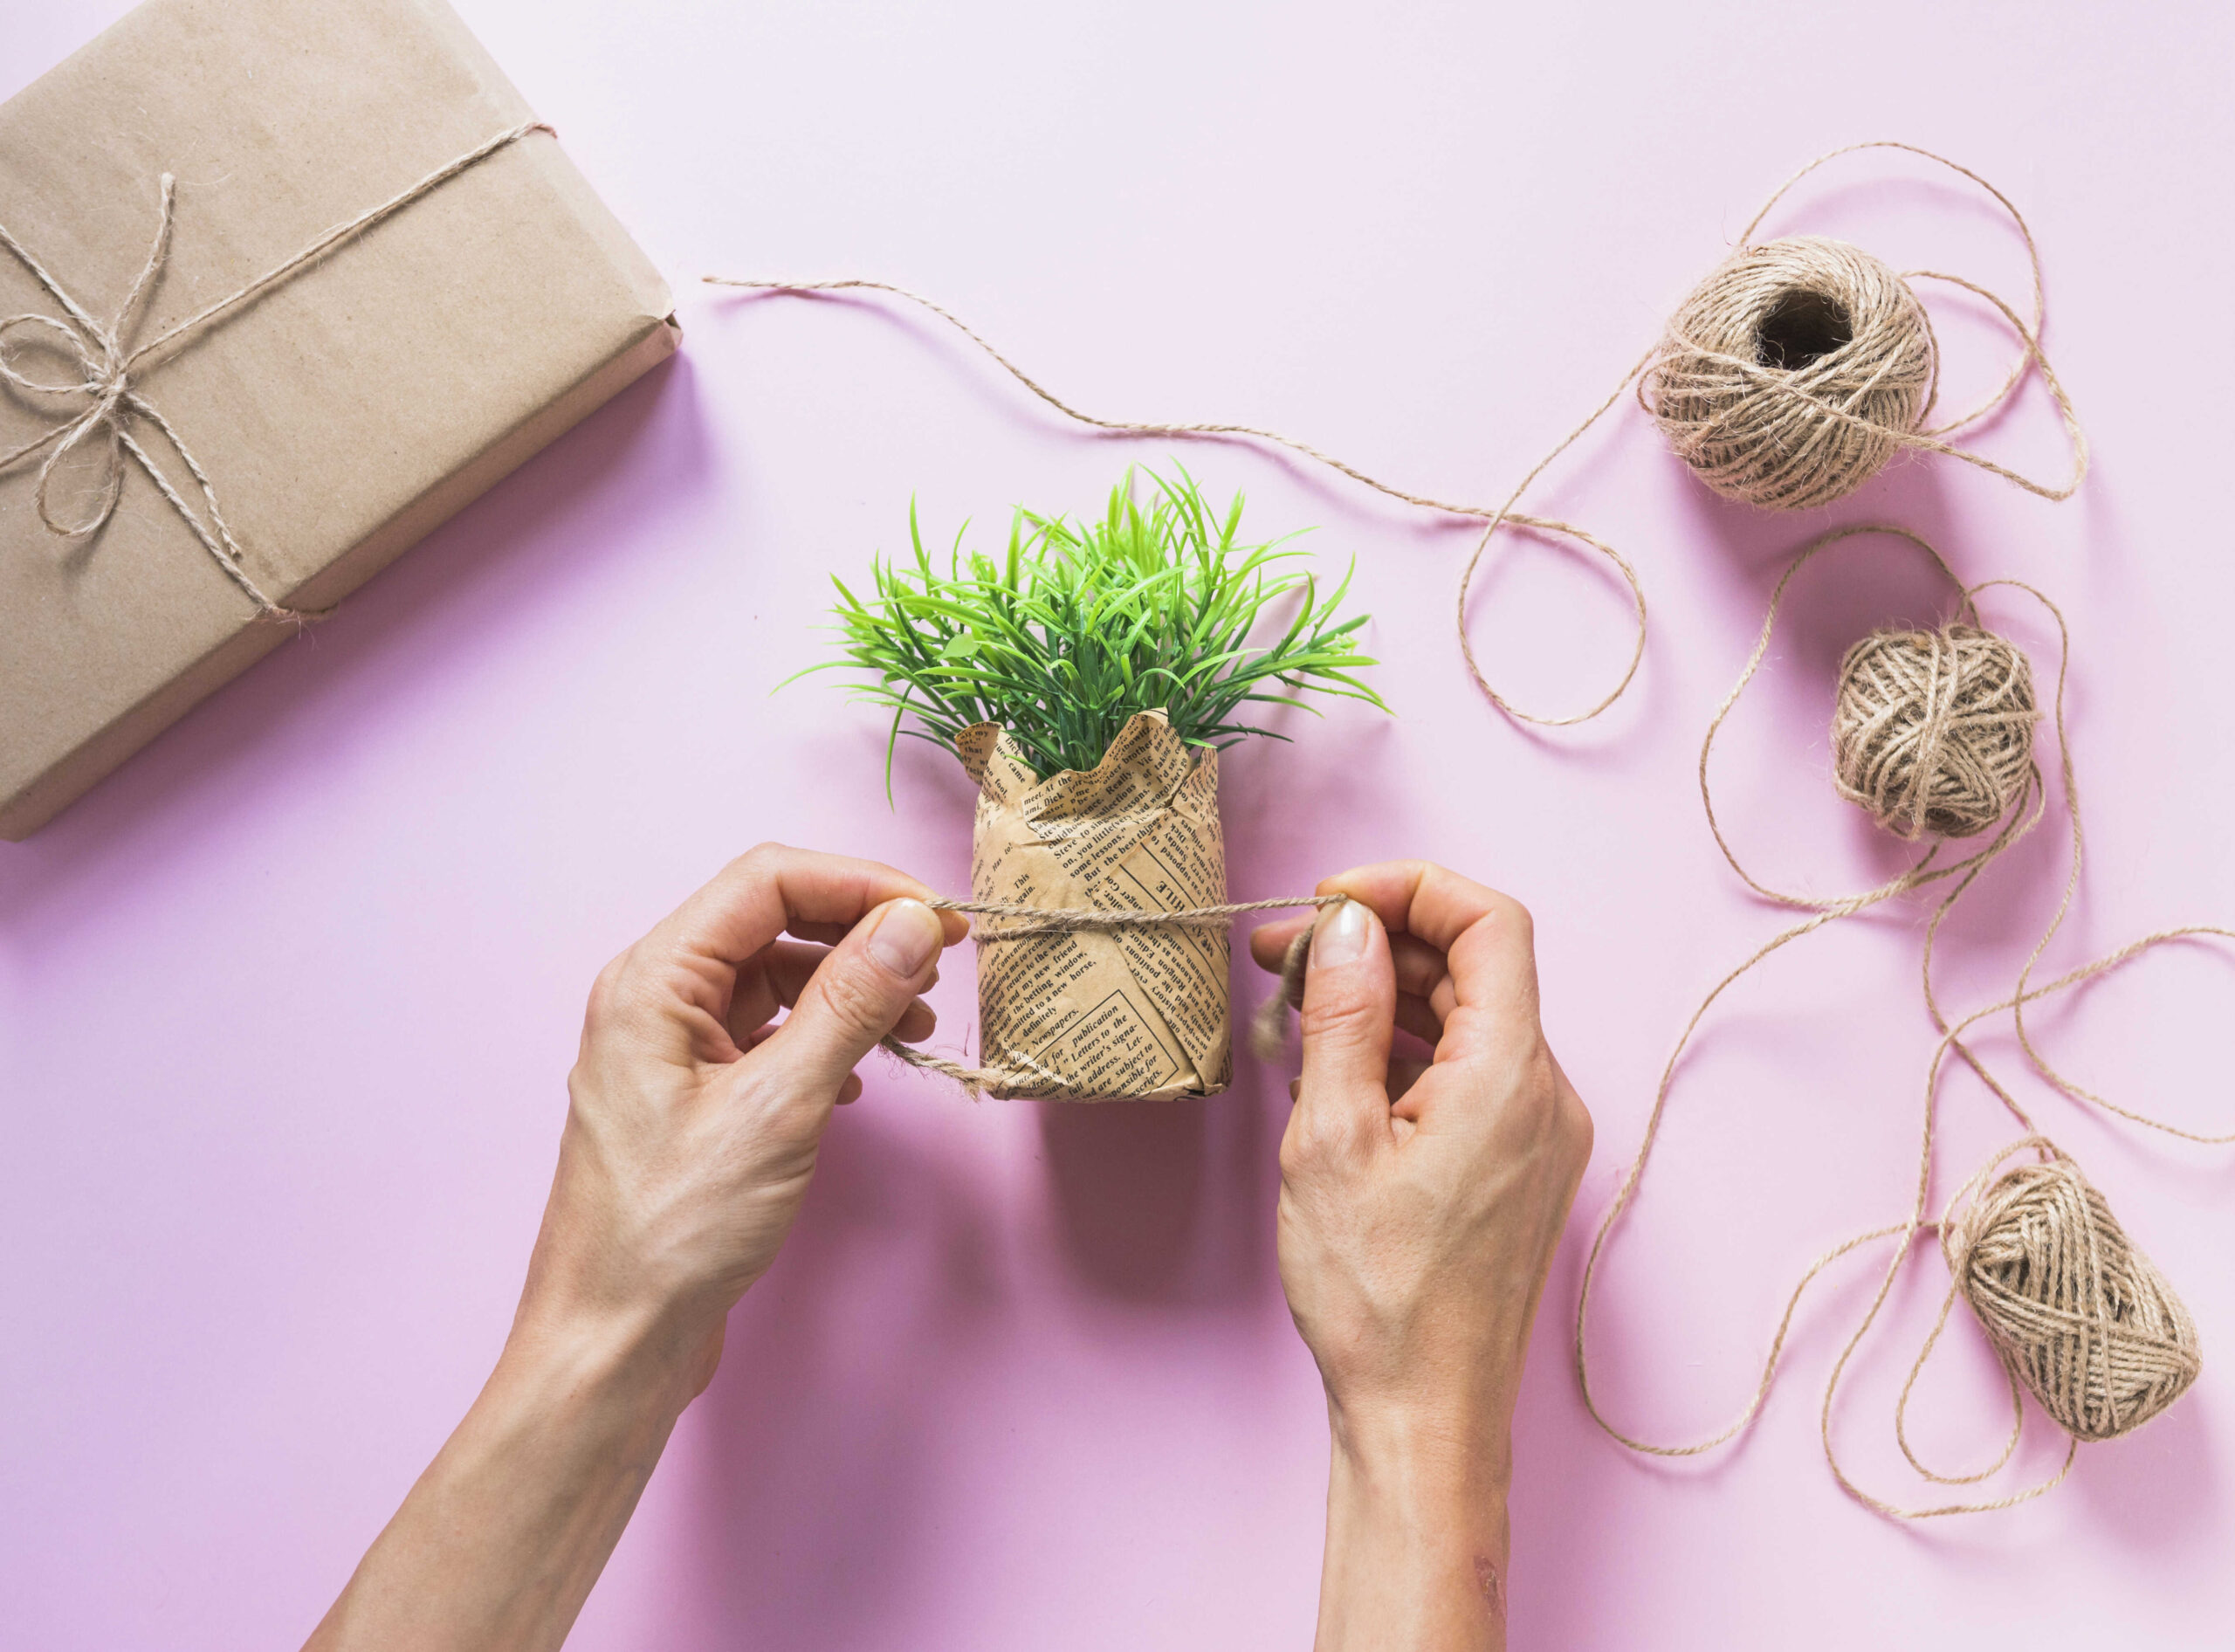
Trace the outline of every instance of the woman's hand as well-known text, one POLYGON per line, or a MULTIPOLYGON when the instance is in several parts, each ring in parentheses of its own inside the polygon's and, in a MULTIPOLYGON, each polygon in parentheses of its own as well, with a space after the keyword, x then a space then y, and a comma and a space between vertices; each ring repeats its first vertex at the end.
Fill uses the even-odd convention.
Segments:
POLYGON ((886 1033, 918 1040, 933 1028, 919 995, 936 979, 939 952, 966 933, 964 919, 932 911, 924 885, 874 864, 764 844, 743 857, 604 970, 592 991, 556 1174, 511 1337, 481 1395, 372 1548, 311 1641, 311 1648, 543 1652, 561 1643, 627 1522, 681 1410, 713 1375, 726 1311, 768 1267, 799 1209, 832 1108, 861 1091, 852 1069, 886 1033))
MULTIPOLYGON (((1435 865, 1412 861, 1365 867, 1323 882, 1318 891, 1351 898, 1319 918, 1302 1002, 1303 1068, 1281 1154, 1279 1269, 1296 1321, 1324 1376, 1334 1442, 1319 1648, 1502 1648, 1511 1420, 1526 1344, 1549 1263, 1592 1144, 1590 1118, 1544 1043, 1529 916, 1516 902, 1435 865), (1398 1029, 1433 1049, 1432 1061, 1392 1054, 1398 1029)), ((1256 960, 1274 970, 1307 918, 1264 926, 1251 937, 1256 960)))
POLYGON ((516 1335, 592 1323, 662 1326, 701 1348, 692 1394, 711 1379, 726 1312, 771 1263, 801 1203, 832 1108, 861 1093, 853 1069, 888 1032, 914 1042, 933 1030, 933 1012, 918 997, 936 980, 939 953, 966 933, 966 919, 923 905, 932 891, 903 873, 874 863, 765 844, 745 855, 602 971, 591 992, 554 1183, 529 1271, 516 1335))

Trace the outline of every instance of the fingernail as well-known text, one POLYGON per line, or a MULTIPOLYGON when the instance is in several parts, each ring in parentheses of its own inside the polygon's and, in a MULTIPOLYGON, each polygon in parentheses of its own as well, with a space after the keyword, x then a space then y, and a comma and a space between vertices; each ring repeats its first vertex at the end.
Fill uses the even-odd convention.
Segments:
POLYGON ((866 942, 870 954, 895 976, 912 980, 938 951, 943 938, 941 920, 924 902, 905 898, 889 904, 866 942))
POLYGON ((1315 931, 1310 961, 1314 968, 1338 967, 1355 962, 1365 952, 1369 933, 1369 917, 1364 905, 1347 899, 1321 918, 1315 931))

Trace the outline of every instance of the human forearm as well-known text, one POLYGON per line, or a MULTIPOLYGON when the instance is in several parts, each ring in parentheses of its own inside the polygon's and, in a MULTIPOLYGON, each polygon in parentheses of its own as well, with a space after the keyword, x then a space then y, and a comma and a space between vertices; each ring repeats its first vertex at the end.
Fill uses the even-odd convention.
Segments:
POLYGON ((517 1329, 479 1398, 406 1498, 310 1642, 306 1652, 539 1652, 560 1645, 614 1548, 692 1389, 693 1353, 671 1329, 573 1325, 546 1332, 526 1324, 517 1329))
POLYGON ((312 1652, 525 1652, 560 1646, 622 1532, 682 1410, 713 1376, 726 1311, 772 1263, 805 1194, 831 1109, 861 1092, 853 1068, 887 1034, 919 1040, 935 1023, 919 996, 936 979, 939 951, 964 933, 964 919, 928 909, 925 887, 887 867, 764 844, 738 860, 602 973, 590 995, 554 1183, 513 1329, 491 1380, 310 1640, 312 1652))
MULTIPOLYGON (((1501 1652, 1504 1645, 1512 1421, 1535 1307, 1592 1141, 1589 1117, 1543 1041, 1528 914, 1505 897, 1424 863, 1393 863, 1328 879, 1320 891, 1350 898, 1316 921, 1303 995, 1303 1069, 1282 1149, 1278 1253, 1284 1291, 1325 1384, 1333 1444, 1317 1645, 1321 1652, 1501 1652), (1434 1046, 1431 1063, 1393 1057, 1398 1027, 1434 1046)), ((1253 935, 1252 952, 1267 968, 1283 968, 1299 925, 1287 922, 1253 935)))
POLYGON ((1408 1419, 1348 1416, 1331 1406, 1332 1442, 1326 1545, 1316 1652, 1503 1652, 1504 1635, 1510 1449, 1503 1417, 1444 1426, 1408 1419))

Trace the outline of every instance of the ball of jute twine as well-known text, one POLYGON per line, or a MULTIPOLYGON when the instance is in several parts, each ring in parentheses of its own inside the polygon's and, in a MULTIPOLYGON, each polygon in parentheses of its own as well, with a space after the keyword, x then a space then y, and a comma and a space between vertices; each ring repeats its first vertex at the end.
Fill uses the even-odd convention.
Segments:
POLYGON ((1934 335, 1923 306, 1906 280, 1877 257, 1841 241, 1811 235, 1742 246, 1691 293, 1668 322, 1659 356, 1647 374, 1647 408, 1673 451, 1714 492, 1759 506, 1797 510, 1843 498, 1878 472, 1920 425, 1933 397, 1938 364, 1934 335))
POLYGON ((1622 398, 1632 384, 1682 455, 1713 488, 1770 506, 1796 508, 1851 492, 1902 449, 1937 452, 1975 465, 2051 500, 2076 492, 2088 467, 2086 436, 2039 342, 2046 311, 2038 247, 2016 205, 1982 176, 1929 150, 1887 140, 1845 146, 1809 162, 1775 191, 1740 236, 1738 247, 1677 313, 1666 332, 1595 410, 1537 462, 1497 506, 1455 502, 1396 487, 1303 441, 1272 430, 1237 423, 1116 421, 1083 410, 1047 389, 952 312, 904 286, 863 278, 796 280, 701 277, 708 285, 773 293, 879 292, 906 300, 949 324, 1040 401, 1071 421, 1114 436, 1261 441, 1296 453, 1399 502, 1482 524, 1459 579, 1454 613, 1462 662, 1477 688, 1504 716, 1544 727, 1569 726, 1595 719, 1624 695, 1640 667, 1647 628, 1647 601, 1634 568, 1618 548, 1566 521, 1522 513, 1519 501, 1542 474, 1622 398), (1626 584, 1636 616, 1633 650, 1614 686, 1585 711, 1544 716, 1518 708, 1489 683, 1468 631, 1468 602, 1482 560, 1502 527, 1570 540, 1604 558, 1626 584), (2010 216, 2025 248, 2032 278, 2031 320, 1992 293, 1961 277, 1921 269, 1901 276, 1859 248, 1813 237, 1753 244, 1753 231, 1797 182, 1832 160, 1870 148, 1903 151, 1950 169, 1985 190, 2010 216), (1964 289, 2000 313, 2023 348, 1999 387, 1968 413, 1937 425, 1925 425, 1936 397, 1937 348, 1911 283, 1926 279, 1964 289), (2064 485, 2043 485, 1945 438, 1997 410, 2036 370, 2054 402, 2073 445, 2073 472, 2064 485))
MULTIPOLYGON (((1821 535, 1798 552, 1775 588, 1755 650, 1711 722, 1701 752, 1699 784, 1712 836, 1734 871, 1759 895, 1806 914, 1722 977, 1692 1015, 1663 1069, 1642 1138, 1589 1249, 1576 1311, 1574 1359, 1585 1408, 1608 1435, 1640 1454, 1675 1458, 1709 1452, 1750 1426, 1771 1391, 1799 1304, 1815 1279, 1840 1259, 1885 1240, 1896 1241, 1873 1300, 1840 1353, 1824 1389, 1819 1432, 1835 1480, 1861 1504, 1894 1518, 1915 1519, 2007 1508, 2053 1490, 2069 1471, 2078 1443, 2129 1431, 2158 1413, 2193 1380, 2198 1361, 2193 1329, 2176 1297, 1994 1070, 1963 1039, 1972 1027, 2007 1011, 2034 1073, 2062 1094, 2185 1140, 2225 1144, 2235 1138, 2188 1131, 2110 1102, 2058 1072, 2033 1043, 2024 1019, 2025 1006, 2098 978, 2167 943, 2207 937, 2235 941, 2235 930, 2201 925, 2157 931, 2039 985, 2033 974, 2073 905, 2084 851, 2078 781, 2065 736, 2062 704, 2071 644, 2061 613, 2043 593, 2007 578, 1963 588, 1929 542, 1902 528, 1856 526, 1821 535), (1924 932, 1922 978, 1925 1006, 1941 1036, 1927 1066, 1915 1196, 1905 1219, 1853 1236, 1815 1258, 1789 1294, 1751 1394, 1734 1421, 1708 1438, 1673 1446, 1635 1437, 1607 1417, 1592 1391, 1587 1337, 1591 1299, 1610 1237, 1634 1199, 1657 1143, 1680 1062, 1708 1011, 1733 984, 1773 953, 1811 932, 1907 891, 1947 880, 1924 932), (2006 587, 2033 597, 2056 624, 2060 649, 2050 706, 2072 852, 2061 900, 2006 996, 1951 1022, 1940 1002, 1932 967, 1939 932, 1958 900, 1983 872, 2044 816, 2046 795, 2030 736, 2035 717, 2020 714, 2012 689, 2010 718, 2025 727, 2029 750, 2017 788, 1985 784, 1976 795, 2004 798, 1999 829, 1984 846, 1943 864, 1941 840, 1886 884, 1852 895, 1819 898, 1784 892, 1757 879, 1738 858, 1716 817, 1708 772, 1714 739, 1766 657, 1779 607, 1791 580, 1819 554, 1849 539, 1887 534, 1920 547, 1962 592, 1961 613, 1975 623, 1981 593, 2006 587), (2022 1387, 2069 1435, 2064 1462, 2052 1476, 2003 1497, 1913 1508, 1878 1497, 1850 1477, 1836 1450, 1832 1415, 1841 1381, 1921 1236, 1940 1233, 1952 1277, 1939 1321, 1916 1358, 1895 1411, 1895 1435, 1907 1459, 1927 1480, 1951 1486, 1984 1481, 2012 1460, 2023 1428, 2022 1387), (2000 1456, 1978 1471, 1943 1474, 1920 1460, 1906 1436, 1909 1397, 1960 1294, 2003 1361, 2012 1390, 2012 1428, 2000 1456), (1937 1221, 1929 1219, 1941 1077, 1950 1055, 1961 1058, 2029 1133, 1970 1180, 1937 1221), (2034 1149, 2043 1162, 1994 1179, 1992 1172, 2021 1149, 2034 1149)), ((1899 785, 1890 794, 1910 802, 1879 816, 1895 831, 1917 817, 1914 795, 1899 785)), ((1912 706, 1928 696, 1870 690, 1872 700, 1912 706)), ((1970 826, 1991 806, 1984 801, 1943 823, 1970 826)), ((1986 680, 2014 684, 2018 671, 2006 660, 1986 680)), ((1866 806, 1887 791, 1860 788, 1866 806)), ((1944 654, 1937 679, 1953 681, 1944 654)))
POLYGON ((1831 731, 1835 787, 1840 795, 1867 809, 1879 825, 1903 838, 1968 838, 1987 830, 2005 817, 2025 791, 2033 772, 2032 735, 2039 715, 2027 657, 2007 640, 1977 626, 1953 623, 1933 630, 1881 630, 1854 644, 1841 661, 1831 731))
POLYGON ((2077 1441, 2101 1441, 2122 1435, 2159 1414, 2190 1386, 2201 1370, 2197 1328, 2185 1308, 2157 1268, 2132 1243, 2102 1198, 2070 1159, 2053 1151, 2039 1162, 2017 1165, 1975 1195, 1959 1217, 1942 1223, 1940 1237, 1953 1283, 2001 1357, 2054 1421, 2077 1441))
POLYGON ((2051 500, 2069 498, 2086 475, 2088 448, 2071 403, 2039 345, 2046 306, 2038 246, 2017 207, 1986 179, 1946 158, 1910 145, 1880 141, 1850 146, 1812 161, 1778 189, 1739 235, 1737 245, 1672 314, 1657 345, 1633 372, 1639 398, 1677 455, 1716 492, 1768 509, 1805 509, 1846 498, 1903 450, 1936 452, 1977 466, 2051 500), (2006 211, 2026 251, 2032 285, 2031 321, 1992 292, 1960 276, 1922 268, 1901 273, 1865 250, 1833 237, 1799 235, 1756 243, 1753 234, 1791 188, 1828 161, 1867 148, 1901 150, 1934 162, 1978 185, 2006 211), (1935 425, 1928 423, 1938 399, 1939 355, 1929 317, 1912 284, 1925 279, 1961 288, 1990 305, 2015 333, 2024 349, 1999 388, 1968 412, 1935 425), (2029 371, 2038 371, 2066 426, 2073 455, 2073 474, 2061 485, 2038 482, 1944 438, 1983 419, 2011 396, 2029 371))

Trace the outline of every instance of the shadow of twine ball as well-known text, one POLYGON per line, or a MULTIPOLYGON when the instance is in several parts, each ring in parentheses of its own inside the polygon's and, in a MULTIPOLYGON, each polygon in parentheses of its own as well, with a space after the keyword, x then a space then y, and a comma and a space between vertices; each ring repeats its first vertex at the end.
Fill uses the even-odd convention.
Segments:
POLYGON ((2079 1441, 2101 1441, 2128 1432, 2164 1409, 2193 1383, 2202 1366, 2195 1324, 2162 1273, 2126 1236, 2100 1194, 2067 1159, 2009 1170, 1967 1210, 1944 1242, 1956 1284, 2003 1359, 2055 1421, 2079 1441))
POLYGON ((1827 237, 1794 237, 1741 247, 1694 291, 1668 322, 1658 360, 1648 375, 1649 410, 1675 451, 1713 491, 1757 506, 1792 510, 1829 503, 1846 496, 1880 471, 1930 407, 1936 377, 1936 348, 1926 312, 1908 286, 1894 269, 1855 245, 1827 237))
POLYGON ((1831 732, 1835 784, 1840 795, 1866 809, 1881 826, 1904 837, 1970 837, 1991 828, 2024 794, 2032 771, 2032 735, 2039 716, 2027 657, 2007 640, 1977 627, 1953 623, 1936 630, 1880 630, 1854 644, 1841 663, 1831 732))

